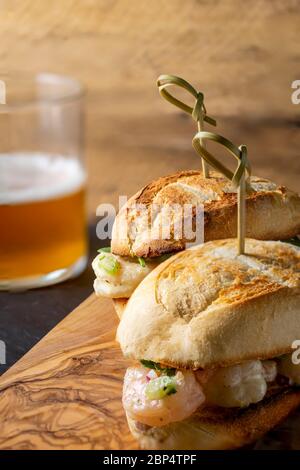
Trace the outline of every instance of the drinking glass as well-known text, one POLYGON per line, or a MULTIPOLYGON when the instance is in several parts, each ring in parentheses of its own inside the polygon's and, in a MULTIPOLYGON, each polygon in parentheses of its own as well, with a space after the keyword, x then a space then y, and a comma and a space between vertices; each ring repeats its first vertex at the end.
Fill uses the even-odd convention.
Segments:
POLYGON ((0 290, 10 290, 32 288, 53 284, 78 275, 85 269, 87 261, 87 244, 85 202, 86 174, 83 153, 82 125, 83 109, 83 91, 79 82, 72 78, 45 73, 41 73, 34 76, 18 74, 0 75, 0 290))

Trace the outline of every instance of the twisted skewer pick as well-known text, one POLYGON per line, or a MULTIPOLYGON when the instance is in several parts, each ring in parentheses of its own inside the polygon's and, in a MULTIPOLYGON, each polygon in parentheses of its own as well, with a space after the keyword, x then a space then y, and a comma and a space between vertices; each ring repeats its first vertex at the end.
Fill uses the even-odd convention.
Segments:
MULTIPOLYGON (((191 115, 193 119, 197 122, 198 132, 204 131, 204 121, 216 127, 216 121, 212 117, 208 116, 204 103, 204 96, 202 92, 198 92, 192 85, 185 80, 174 75, 160 75, 157 80, 157 85, 161 96, 171 103, 185 112, 191 115), (193 107, 190 106, 176 98, 166 89, 172 86, 177 86, 184 89, 192 95, 195 99, 195 103, 193 107)), ((202 169, 204 177, 209 177, 209 169, 205 159, 202 158, 202 169)), ((202 141, 202 146, 206 146, 205 145, 202 141)))
POLYGON ((201 131, 196 134, 193 139, 193 146, 197 153, 209 164, 231 181, 234 187, 237 188, 238 212, 238 218, 237 222, 238 226, 237 230, 238 248, 238 254, 245 254, 246 219, 246 191, 249 186, 248 181, 247 181, 251 174, 251 169, 247 155, 247 149, 245 145, 237 147, 229 140, 222 136, 214 133, 201 131), (235 171, 233 172, 224 165, 207 150, 203 143, 206 139, 217 142, 227 149, 231 155, 235 157, 238 161, 238 165, 235 171))

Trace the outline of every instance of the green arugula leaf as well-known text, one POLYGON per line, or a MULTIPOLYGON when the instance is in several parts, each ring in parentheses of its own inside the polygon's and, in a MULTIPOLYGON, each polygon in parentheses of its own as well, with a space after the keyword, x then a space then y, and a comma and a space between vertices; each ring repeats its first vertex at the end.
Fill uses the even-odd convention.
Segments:
POLYGON ((102 248, 101 248, 98 250, 96 251, 99 253, 111 253, 111 247, 104 247, 102 248))
POLYGON ((153 361, 147 360, 140 360, 140 362, 143 366, 147 368, 156 370, 170 377, 175 375, 176 373, 176 369, 174 368, 170 368, 162 367, 160 364, 153 361))

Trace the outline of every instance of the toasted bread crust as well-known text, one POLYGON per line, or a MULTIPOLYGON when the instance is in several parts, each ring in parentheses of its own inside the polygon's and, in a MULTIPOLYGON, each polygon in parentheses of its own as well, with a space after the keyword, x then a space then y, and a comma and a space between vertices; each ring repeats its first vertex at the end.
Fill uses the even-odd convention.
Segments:
POLYGON ((182 252, 170 258, 152 271, 135 290, 128 302, 118 329, 117 336, 124 354, 135 359, 147 359, 180 368, 212 368, 230 365, 252 359, 266 359, 290 352, 293 341, 300 337, 300 249, 287 243, 246 239, 246 255, 237 256, 236 241, 231 239, 211 242, 182 252))
POLYGON ((283 420, 300 405, 300 390, 290 388, 280 390, 256 404, 243 409, 225 409, 220 408, 200 410, 189 418, 181 422, 172 423, 161 428, 140 427, 131 419, 127 417, 130 429, 133 435, 139 442, 141 448, 149 450, 153 449, 172 450, 221 450, 238 448, 252 443, 259 439, 267 432, 283 420))
MULTIPOLYGON (((146 228, 140 221, 135 205, 142 204, 148 207, 152 204, 191 204, 196 207, 203 204, 204 210, 204 241, 236 237, 237 228, 237 194, 230 186, 230 182, 220 175, 212 172, 210 179, 205 179, 200 171, 189 170, 160 178, 150 183, 132 197, 118 215, 114 226, 111 246, 113 253, 125 256, 156 257, 166 253, 180 251, 185 248, 187 240, 183 238, 178 240, 172 239, 152 239, 145 236, 146 228), (132 226, 136 230, 131 230, 132 226)), ((247 196, 247 237, 263 240, 281 240, 293 237, 300 232, 300 199, 299 195, 266 179, 252 177, 251 182, 252 189, 247 196)))

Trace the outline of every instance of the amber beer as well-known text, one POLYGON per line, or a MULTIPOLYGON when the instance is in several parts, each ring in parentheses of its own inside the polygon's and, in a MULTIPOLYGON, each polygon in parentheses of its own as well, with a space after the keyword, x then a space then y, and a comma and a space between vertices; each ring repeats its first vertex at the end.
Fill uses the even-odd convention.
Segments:
POLYGON ((33 154, 31 155, 14 155, 0 156, 0 285, 3 289, 13 287, 21 279, 48 276, 51 284, 51 275, 56 277, 62 269, 62 274, 85 263, 86 252, 85 189, 85 176, 78 160, 61 157, 51 158, 44 154, 33 154))

